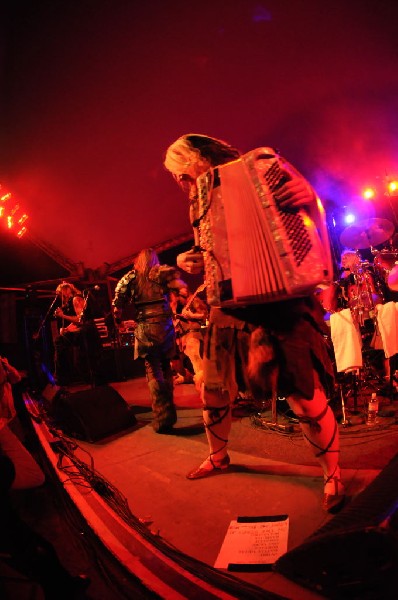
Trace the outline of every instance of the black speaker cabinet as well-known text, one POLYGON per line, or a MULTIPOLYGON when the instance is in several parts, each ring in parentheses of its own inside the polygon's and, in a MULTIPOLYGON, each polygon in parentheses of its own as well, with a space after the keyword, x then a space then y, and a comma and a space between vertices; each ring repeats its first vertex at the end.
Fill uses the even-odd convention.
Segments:
POLYGON ((130 407, 115 389, 106 385, 72 393, 66 392, 61 392, 56 395, 53 402, 52 412, 57 424, 62 431, 72 437, 90 442, 95 442, 103 438, 113 435, 131 427, 136 423, 136 418, 130 407))

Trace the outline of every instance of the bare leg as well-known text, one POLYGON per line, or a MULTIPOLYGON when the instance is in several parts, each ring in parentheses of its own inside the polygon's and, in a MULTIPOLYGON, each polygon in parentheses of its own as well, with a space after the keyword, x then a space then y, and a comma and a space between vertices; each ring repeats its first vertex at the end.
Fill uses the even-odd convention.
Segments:
POLYGON ((206 394, 207 398, 204 403, 203 413, 203 417, 210 453, 210 457, 217 463, 227 455, 227 445, 232 422, 232 415, 229 402, 228 393, 218 392, 218 403, 214 402, 214 398, 215 394, 206 394))
POLYGON ((216 470, 224 469, 228 467, 230 461, 227 451, 228 440, 232 422, 231 412, 228 393, 220 390, 215 390, 210 392, 207 390, 203 392, 203 419, 209 446, 209 456, 199 467, 187 474, 187 479, 196 479, 205 477, 216 470))
POLYGON ((232 424, 231 407, 230 408, 231 399, 229 393, 225 389, 219 372, 218 365, 219 361, 225 360, 227 358, 216 352, 216 343, 215 336, 211 336, 210 342, 210 352, 204 353, 203 364, 203 374, 204 382, 202 386, 203 420, 209 446, 209 455, 205 461, 197 468, 187 474, 187 479, 196 479, 205 477, 218 470, 227 468, 229 464, 229 457, 227 451, 228 439, 232 424))
POLYGON ((188 333, 186 337, 186 345, 184 351, 189 358, 192 364, 194 372, 194 380, 196 388, 200 391, 203 378, 203 362, 202 358, 200 354, 200 340, 194 335, 188 333))
POLYGON ((327 399, 315 372, 315 387, 314 396, 311 401, 305 400, 295 397, 288 398, 289 405, 298 417, 305 438, 312 449, 323 471, 325 484, 324 495, 324 506, 330 512, 341 507, 344 496, 344 489, 340 478, 339 455, 339 435, 337 423, 332 410, 327 403, 327 399))

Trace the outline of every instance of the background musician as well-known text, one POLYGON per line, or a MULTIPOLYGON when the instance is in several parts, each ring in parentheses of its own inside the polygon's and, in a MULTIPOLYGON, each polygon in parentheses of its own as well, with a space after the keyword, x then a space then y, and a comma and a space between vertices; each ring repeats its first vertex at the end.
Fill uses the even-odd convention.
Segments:
MULTIPOLYGON (((240 389, 275 393, 276 387, 280 396, 286 397, 291 408, 300 420, 302 430, 323 470, 324 476, 324 488, 323 507, 330 512, 336 512, 344 503, 344 488, 340 479, 338 429, 334 415, 327 403, 325 388, 333 379, 333 369, 324 335, 325 327, 320 307, 313 295, 309 297, 231 309, 211 307, 204 355, 203 415, 210 451, 208 458, 198 467, 186 475, 190 479, 198 479, 228 468, 230 461, 227 448, 231 424, 231 404, 237 396, 240 389)), ((212 168, 238 159, 241 152, 221 140, 199 134, 189 134, 181 137, 168 147, 164 165, 188 194, 192 206, 198 199, 197 178, 212 168)), ((310 214, 316 205, 316 196, 310 185, 302 178, 286 171, 284 180, 274 193, 275 199, 281 208, 306 208, 310 214)), ((191 273, 197 273, 205 267, 201 249, 196 248, 177 257, 177 265, 191 273)))
POLYGON ((54 377, 57 384, 61 386, 69 385, 74 379, 77 371, 89 377, 90 382, 94 383, 100 355, 101 345, 98 332, 88 310, 88 304, 89 294, 84 298, 82 293, 70 282, 62 282, 56 289, 56 293, 59 298, 60 306, 56 309, 54 314, 59 324, 59 334, 54 341, 55 354, 54 359, 55 372, 54 377), (74 348, 79 348, 78 365, 74 359, 74 348))
POLYGON ((175 354, 175 333, 170 304, 170 288, 171 282, 179 278, 179 273, 175 267, 160 264, 157 253, 151 247, 140 251, 134 263, 133 269, 123 276, 118 282, 115 289, 113 301, 113 311, 116 322, 120 322, 124 308, 130 305, 134 306, 136 319, 134 359, 142 358, 144 362, 147 381, 152 403, 153 418, 152 425, 155 432, 161 434, 166 434, 171 432, 177 420, 177 414, 174 402, 173 391, 173 377, 171 361, 175 354))
POLYGON ((191 369, 193 372, 193 381, 198 391, 200 391, 203 375, 203 348, 204 330, 208 315, 208 308, 206 303, 198 296, 199 290, 203 290, 204 286, 200 286, 197 291, 191 295, 187 284, 179 279, 180 284, 178 288, 172 291, 171 296, 171 306, 173 310, 177 344, 179 351, 179 366, 174 382, 176 384, 192 381, 191 369), (185 355, 189 360, 189 367, 187 368, 184 361, 185 355))
POLYGON ((60 334, 79 331, 82 320, 82 315, 85 303, 82 293, 71 283, 63 282, 56 289, 56 294, 60 299, 61 306, 55 309, 54 315, 60 320, 60 334))

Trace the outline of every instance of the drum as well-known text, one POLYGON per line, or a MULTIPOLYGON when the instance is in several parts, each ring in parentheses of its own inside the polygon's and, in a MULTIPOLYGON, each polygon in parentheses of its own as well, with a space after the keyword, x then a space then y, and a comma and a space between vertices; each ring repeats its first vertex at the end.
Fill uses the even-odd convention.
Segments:
POLYGON ((398 262, 398 250, 389 250, 383 249, 377 253, 375 257, 373 262, 375 275, 379 278, 379 280, 387 284, 388 277, 390 272, 398 262))
POLYGON ((316 295, 317 298, 326 313, 333 313, 337 312, 342 309, 342 289, 338 282, 333 282, 328 286, 317 290, 316 295))
POLYGON ((355 273, 351 273, 344 281, 344 294, 349 308, 350 308, 354 318, 362 325, 364 320, 374 317, 374 311, 376 304, 383 304, 383 296, 377 288, 375 281, 375 277, 369 262, 362 262, 360 267, 355 273))

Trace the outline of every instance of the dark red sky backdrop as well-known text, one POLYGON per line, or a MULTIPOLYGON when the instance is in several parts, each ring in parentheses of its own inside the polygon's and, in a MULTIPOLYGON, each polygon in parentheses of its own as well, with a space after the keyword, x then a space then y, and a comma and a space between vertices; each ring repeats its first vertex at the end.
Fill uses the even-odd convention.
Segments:
MULTIPOLYGON (((398 3, 389 1, 338 0, 329 3, 318 0, 207 0, 200 2, 153 0, 33 0, 26 2, 10 1, 2 19, 2 130, 0 181, 8 187, 30 215, 29 226, 34 235, 59 249, 68 259, 94 269, 105 262, 113 263, 142 249, 190 232, 186 200, 162 165, 165 149, 179 135, 193 131, 223 138, 244 151, 263 145, 274 145, 314 184, 330 211, 357 199, 364 185, 381 181, 386 174, 398 173, 398 3)), ((377 206, 369 216, 379 216, 377 206)))

